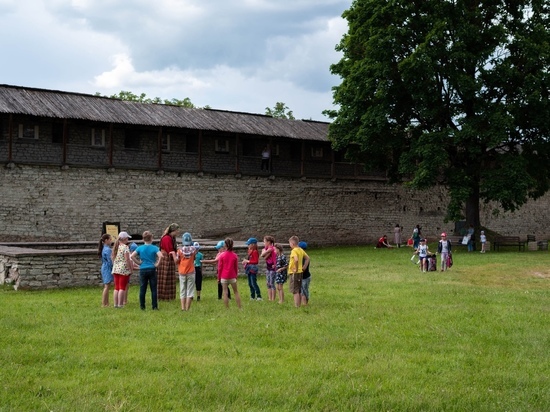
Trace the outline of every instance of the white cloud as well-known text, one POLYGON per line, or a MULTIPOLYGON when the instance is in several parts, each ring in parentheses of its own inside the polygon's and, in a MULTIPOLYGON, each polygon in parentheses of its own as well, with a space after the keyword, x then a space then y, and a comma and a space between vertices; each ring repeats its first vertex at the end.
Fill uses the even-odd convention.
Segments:
POLYGON ((0 46, 8 64, 0 65, 0 76, 4 83, 88 93, 115 94, 122 90, 164 99, 189 97, 196 105, 239 111, 263 112, 266 106, 272 107, 277 101, 284 101, 298 117, 325 120, 320 111, 331 107, 331 87, 339 81, 329 74, 329 66, 340 58, 334 49, 346 30, 345 23, 340 16, 352 0, 212 0, 207 2, 196 0, 134 0, 125 2, 108 0, 0 0, 0 46))

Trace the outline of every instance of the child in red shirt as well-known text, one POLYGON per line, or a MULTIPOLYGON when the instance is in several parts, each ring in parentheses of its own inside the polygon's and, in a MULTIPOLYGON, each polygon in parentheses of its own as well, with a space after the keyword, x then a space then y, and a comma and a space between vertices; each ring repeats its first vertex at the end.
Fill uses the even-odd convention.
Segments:
POLYGON ((251 300, 255 300, 262 301, 261 293, 257 281, 258 268, 259 258, 259 254, 257 246, 257 239, 253 238, 249 238, 246 243, 248 246, 248 258, 242 261, 248 278, 248 283, 250 290, 251 300))

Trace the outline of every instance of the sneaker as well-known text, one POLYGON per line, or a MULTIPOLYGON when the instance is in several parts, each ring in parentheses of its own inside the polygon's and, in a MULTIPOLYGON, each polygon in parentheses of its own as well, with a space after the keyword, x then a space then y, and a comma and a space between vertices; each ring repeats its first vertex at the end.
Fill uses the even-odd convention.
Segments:
POLYGON ((264 300, 260 297, 259 297, 255 300, 260 301, 264 300))
POLYGON ((256 299, 252 297, 250 299, 251 301, 255 301, 256 299))

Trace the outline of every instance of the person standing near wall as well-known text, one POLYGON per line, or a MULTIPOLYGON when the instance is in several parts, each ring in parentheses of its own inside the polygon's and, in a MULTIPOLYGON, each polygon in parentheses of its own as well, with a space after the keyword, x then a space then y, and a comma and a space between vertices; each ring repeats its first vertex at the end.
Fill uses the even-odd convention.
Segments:
POLYGON ((98 249, 98 255, 102 260, 101 273, 103 286, 102 299, 102 307, 109 307, 109 286, 113 283, 113 279, 112 270, 113 264, 111 256, 112 252, 111 246, 112 242, 112 237, 108 234, 103 234, 99 242, 98 249))
POLYGON ((270 168, 270 164, 269 166, 270 160, 270 150, 268 145, 266 145, 263 149, 261 155, 262 156, 261 163, 261 168, 262 172, 264 169, 269 172, 270 168))
POLYGON ((176 265, 174 261, 174 256, 176 255, 177 247, 176 237, 179 231, 179 225, 175 223, 171 223, 165 230, 160 240, 160 248, 162 255, 157 271, 158 275, 158 284, 157 282, 158 296, 158 300, 176 300, 176 265))
POLYGON ((469 227, 467 234, 467 235, 469 238, 467 244, 468 252, 471 252, 475 250, 475 242, 474 235, 475 233, 474 226, 470 224, 469 227))
POLYGON ((412 237, 411 235, 411 237, 413 241, 413 249, 417 250, 419 246, 421 237, 420 234, 420 229, 418 225, 413 229, 412 237))
POLYGON ((402 242, 402 229, 400 225, 399 224, 395 224, 397 225, 394 228, 394 242, 398 248, 399 248, 402 242))

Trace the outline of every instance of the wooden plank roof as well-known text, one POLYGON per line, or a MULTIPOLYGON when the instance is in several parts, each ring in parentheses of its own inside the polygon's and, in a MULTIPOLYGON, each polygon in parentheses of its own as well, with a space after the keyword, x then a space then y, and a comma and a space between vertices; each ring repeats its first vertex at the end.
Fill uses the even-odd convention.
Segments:
POLYGON ((162 104, 149 104, 84 94, 0 84, 0 113, 11 114, 29 115, 49 118, 86 120, 118 124, 156 126, 259 135, 328 142, 328 122, 280 119, 264 115, 207 109, 194 109, 162 104))

